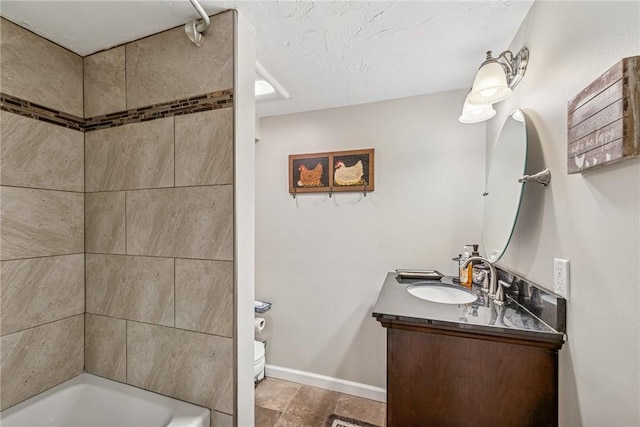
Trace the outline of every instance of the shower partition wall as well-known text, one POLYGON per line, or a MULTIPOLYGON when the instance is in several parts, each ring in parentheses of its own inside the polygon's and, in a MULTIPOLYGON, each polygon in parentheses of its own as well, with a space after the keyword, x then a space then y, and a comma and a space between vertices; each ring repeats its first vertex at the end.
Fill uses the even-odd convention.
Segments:
POLYGON ((194 46, 179 27, 82 58, 3 19, 2 24, 2 350, 2 408, 9 407, 84 371, 119 381, 212 409, 212 425, 233 425, 236 401, 237 253, 236 227, 253 220, 252 214, 238 220, 234 204, 238 196, 234 191, 238 160, 234 57, 236 11, 229 11, 213 16, 201 47, 194 46), (56 57, 43 64, 42 51, 56 57), (33 102, 49 108, 34 112, 33 102))

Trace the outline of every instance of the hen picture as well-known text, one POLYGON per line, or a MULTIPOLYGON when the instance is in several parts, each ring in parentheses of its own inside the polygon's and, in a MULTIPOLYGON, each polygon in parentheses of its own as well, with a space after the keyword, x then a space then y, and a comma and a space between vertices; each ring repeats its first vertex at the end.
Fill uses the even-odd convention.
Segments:
POLYGON ((323 186, 321 179, 323 174, 323 168, 321 163, 317 163, 317 164, 311 171, 303 164, 298 167, 300 180, 298 182, 298 186, 303 187, 318 187, 323 186))
POLYGON ((343 161, 339 161, 335 164, 334 183, 335 185, 346 186, 360 185, 364 185, 365 182, 363 178, 364 173, 363 168, 362 161, 358 160, 356 164, 352 166, 346 166, 343 161))
POLYGON ((290 187, 298 189, 310 191, 329 186, 329 173, 330 165, 328 156, 305 156, 300 158, 290 159, 290 187))
POLYGON ((336 153, 333 157, 333 185, 336 187, 370 186, 372 183, 371 177, 372 171, 373 153, 368 150, 362 150, 358 151, 336 153))

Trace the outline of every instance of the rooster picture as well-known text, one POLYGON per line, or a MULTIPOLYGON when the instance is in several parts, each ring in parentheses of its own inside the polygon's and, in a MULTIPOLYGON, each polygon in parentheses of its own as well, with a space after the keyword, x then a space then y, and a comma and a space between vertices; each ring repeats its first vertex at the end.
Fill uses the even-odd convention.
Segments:
POLYGON ((310 170, 303 164, 298 167, 299 173, 299 177, 298 186, 303 187, 319 187, 323 186, 321 180, 323 173, 323 167, 321 163, 317 163, 317 164, 314 168, 310 170))
POLYGON ((364 174, 362 161, 358 160, 356 164, 352 166, 346 166, 343 161, 339 161, 335 163, 334 182, 336 185, 345 186, 364 185, 366 181, 362 178, 364 174))

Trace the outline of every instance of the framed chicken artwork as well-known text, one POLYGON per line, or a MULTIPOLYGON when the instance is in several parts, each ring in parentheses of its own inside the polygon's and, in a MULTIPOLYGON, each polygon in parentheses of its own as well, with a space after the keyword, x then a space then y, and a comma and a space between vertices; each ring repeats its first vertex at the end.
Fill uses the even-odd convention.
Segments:
POLYGON ((374 190, 374 149, 357 150, 293 155, 289 155, 289 192, 294 195, 298 193, 313 192, 335 192, 362 191, 366 193, 374 190))

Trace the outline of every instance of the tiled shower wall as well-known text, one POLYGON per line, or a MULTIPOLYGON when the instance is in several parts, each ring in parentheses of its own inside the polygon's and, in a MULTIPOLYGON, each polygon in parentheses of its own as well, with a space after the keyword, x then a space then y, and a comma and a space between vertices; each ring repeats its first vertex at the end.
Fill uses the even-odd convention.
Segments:
POLYGON ((106 123, 114 117, 124 120, 124 125, 85 130, 86 309, 85 367, 88 372, 211 408, 215 425, 231 424, 234 405, 233 216, 233 108, 225 95, 233 90, 233 13, 228 12, 214 17, 203 44, 199 49, 189 41, 180 27, 84 58, 85 118, 100 116, 106 123), (221 100, 207 106, 185 107, 189 100, 208 94, 209 98, 221 100), (140 113, 148 114, 149 121, 136 119, 140 113), (127 110, 129 115, 111 114, 127 110))
MULTIPOLYGON (((58 384, 82 372, 84 364, 84 163, 83 132, 4 111, 0 111, 0 329, 1 396, 0 409, 4 409, 58 384)), ((27 100, 81 118, 83 110, 82 87, 82 58, 1 18, 1 93, 27 100)))
POLYGON ((200 49, 191 44, 180 27, 89 56, 84 59, 6 21, 2 22, 2 93, 64 113, 73 129, 2 111, 2 407, 8 407, 81 372, 85 371, 211 408, 213 425, 225 426, 233 423, 234 375, 233 107, 233 11, 214 16, 200 49))

